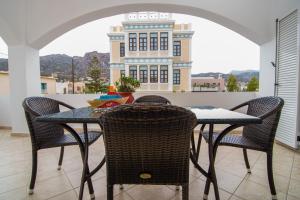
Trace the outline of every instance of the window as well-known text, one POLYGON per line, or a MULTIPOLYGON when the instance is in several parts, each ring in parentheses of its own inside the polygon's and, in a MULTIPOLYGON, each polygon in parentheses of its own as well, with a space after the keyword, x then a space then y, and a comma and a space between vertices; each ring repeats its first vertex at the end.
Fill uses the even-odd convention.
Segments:
POLYGON ((139 77, 141 83, 148 83, 148 66, 140 66, 139 69, 139 74, 140 72, 139 77))
POLYGON ((156 32, 154 33, 150 33, 150 50, 154 51, 157 50, 158 50, 158 33, 156 32))
POLYGON ((42 94, 46 94, 47 92, 47 83, 41 83, 41 92, 42 94))
POLYGON ((124 43, 120 43, 120 57, 124 57, 125 55, 125 44, 124 43))
POLYGON ((158 81, 158 67, 154 65, 152 66, 150 66, 150 83, 157 83, 158 81))
POLYGON ((168 66, 164 65, 161 65, 160 68, 160 83, 168 83, 168 66))
POLYGON ((160 35, 160 50, 168 50, 168 32, 161 32, 160 35))
POLYGON ((129 76, 132 77, 132 78, 137 80, 137 66, 130 66, 129 69, 129 76))
POLYGON ((135 33, 129 33, 129 51, 136 51, 137 49, 137 34, 135 33))
POLYGON ((139 33, 139 50, 142 51, 147 51, 147 33, 139 33))
POLYGON ((125 70, 120 70, 120 75, 121 77, 125 77, 125 70))
POLYGON ((173 56, 181 56, 181 41, 174 41, 173 44, 173 56))
POLYGON ((174 69, 173 72, 173 84, 175 85, 179 85, 180 83, 180 70, 178 69, 174 69))

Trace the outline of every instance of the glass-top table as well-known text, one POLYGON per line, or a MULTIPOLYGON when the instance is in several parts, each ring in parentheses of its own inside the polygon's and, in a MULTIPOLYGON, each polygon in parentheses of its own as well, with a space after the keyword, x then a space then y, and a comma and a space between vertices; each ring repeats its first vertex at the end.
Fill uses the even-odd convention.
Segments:
MULTIPOLYGON (((212 182, 214 187, 215 195, 216 200, 220 200, 214 164, 216 150, 223 137, 228 133, 234 129, 245 125, 262 123, 261 119, 257 117, 221 108, 217 108, 210 106, 194 106, 185 108, 192 111, 196 116, 198 124, 203 124, 200 130, 200 134, 204 129, 205 125, 209 126, 208 150, 210 165, 208 171, 205 171, 198 163, 199 152, 200 152, 201 137, 199 137, 197 143, 194 138, 194 134, 192 134, 191 143, 191 154, 190 158, 194 165, 201 173, 207 177, 207 184, 208 188, 205 189, 204 199, 207 199, 210 182, 212 182), (214 137, 214 124, 227 124, 228 126, 219 134, 214 137)), ((53 123, 62 126, 76 138, 78 138, 78 135, 76 131, 67 124, 72 123, 78 123, 83 124, 84 136, 84 142, 80 139, 77 140, 80 148, 84 150, 83 169, 79 195, 79 199, 82 199, 83 193, 84 183, 94 175, 105 163, 105 157, 95 169, 90 172, 88 164, 88 149, 87 124, 95 123, 99 124, 99 117, 111 109, 95 109, 88 107, 84 107, 82 108, 74 109, 53 114, 41 116, 36 118, 37 122, 53 123)))
MULTIPOLYGON (((217 108, 210 106, 199 106, 197 107, 185 107, 195 113, 197 120, 199 124, 212 124, 210 123, 217 124, 247 124, 252 123, 250 124, 262 123, 260 118, 229 110, 221 108, 217 108)), ((110 108, 106 109, 100 109, 97 111, 89 106, 81 108, 65 111, 58 113, 42 116, 38 117, 36 120, 40 122, 63 123, 98 123, 101 116, 105 112, 110 110, 110 108)))

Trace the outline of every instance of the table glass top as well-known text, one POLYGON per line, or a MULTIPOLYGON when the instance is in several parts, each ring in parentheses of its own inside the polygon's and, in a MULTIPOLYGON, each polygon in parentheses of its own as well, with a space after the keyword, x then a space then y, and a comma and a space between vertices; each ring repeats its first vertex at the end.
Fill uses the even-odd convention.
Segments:
MULTIPOLYGON (((261 119, 257 117, 248 115, 242 113, 236 112, 221 108, 216 108, 212 106, 196 106, 198 107, 192 106, 194 107, 185 107, 195 113, 199 124, 211 124, 209 123, 218 124, 256 124, 261 123, 261 119)), ((104 113, 110 109, 103 109, 96 111, 93 108, 87 107, 80 108, 71 110, 49 115, 41 116, 36 119, 37 121, 41 122, 64 123, 97 123, 100 116, 104 113)))

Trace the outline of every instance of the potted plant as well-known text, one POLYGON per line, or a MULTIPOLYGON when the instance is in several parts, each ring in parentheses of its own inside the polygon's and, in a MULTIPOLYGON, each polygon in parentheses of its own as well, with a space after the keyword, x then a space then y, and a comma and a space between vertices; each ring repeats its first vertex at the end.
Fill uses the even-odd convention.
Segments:
POLYGON ((117 93, 121 95, 123 97, 129 97, 126 103, 132 103, 134 101, 134 97, 132 95, 133 92, 135 92, 135 89, 139 87, 140 87, 140 82, 137 80, 130 77, 129 77, 124 76, 120 78, 119 81, 115 82, 116 90, 117 88, 117 93))

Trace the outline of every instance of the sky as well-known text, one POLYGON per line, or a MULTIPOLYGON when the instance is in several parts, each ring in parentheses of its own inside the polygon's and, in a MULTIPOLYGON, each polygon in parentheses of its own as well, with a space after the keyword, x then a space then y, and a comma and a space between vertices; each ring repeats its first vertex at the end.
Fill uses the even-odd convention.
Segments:
MULTIPOLYGON (((209 72, 217 72, 228 73, 232 70, 243 70, 254 69, 259 70, 259 46, 237 33, 218 24, 202 18, 180 14, 173 14, 172 18, 177 23, 192 23, 192 29, 195 33, 192 39, 192 73, 209 72)), ((121 25, 121 23, 124 19, 124 15, 118 15, 101 19, 87 23, 69 31, 56 39, 40 50, 40 56, 51 54, 66 54, 72 56, 82 56, 87 52, 95 51, 102 52, 109 52, 109 39, 106 34, 110 31, 110 26, 115 25, 121 25)), ((4 57, 1 53, 7 54, 7 47, 3 40, 0 37, 0 57, 4 57)))

